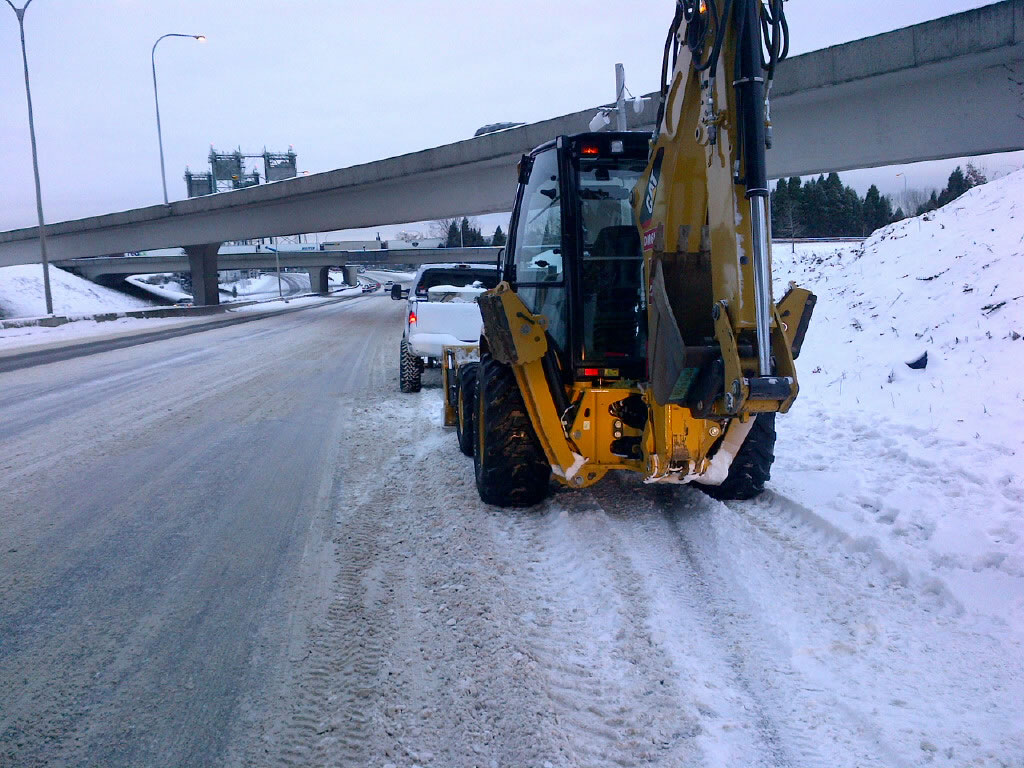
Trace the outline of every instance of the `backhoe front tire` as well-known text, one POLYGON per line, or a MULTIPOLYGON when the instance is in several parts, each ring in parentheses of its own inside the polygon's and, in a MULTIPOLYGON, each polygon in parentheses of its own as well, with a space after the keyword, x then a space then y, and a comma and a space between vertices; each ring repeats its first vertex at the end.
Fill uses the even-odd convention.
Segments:
POLYGON ((475 417, 476 440, 473 453, 477 489, 481 499, 486 503, 502 507, 528 507, 537 504, 548 495, 551 469, 538 440, 523 401, 513 370, 508 366, 494 360, 487 351, 482 351, 478 374, 475 417))
POLYGON ((721 485, 715 486, 697 484, 699 489, 713 498, 720 500, 745 500, 753 498, 763 492, 765 484, 770 478, 770 470, 774 460, 774 447, 776 440, 775 413, 761 413, 755 417, 751 429, 731 465, 727 478, 721 485))
POLYGON ((456 431, 460 449, 465 456, 473 456, 476 436, 474 428, 477 388, 480 362, 470 362, 459 366, 457 373, 457 412, 456 431))
POLYGON ((421 391, 421 379, 423 368, 423 363, 422 359, 412 354, 407 340, 403 338, 400 347, 400 390, 404 393, 413 393, 421 391))

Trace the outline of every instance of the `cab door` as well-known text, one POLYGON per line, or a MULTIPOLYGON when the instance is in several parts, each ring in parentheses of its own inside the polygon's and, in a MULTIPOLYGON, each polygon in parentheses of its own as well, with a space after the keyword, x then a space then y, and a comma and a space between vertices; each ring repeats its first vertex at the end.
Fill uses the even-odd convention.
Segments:
POLYGON ((505 275, 522 301, 533 313, 544 315, 548 322, 548 333, 557 353, 564 359, 569 350, 569 314, 567 306, 566 263, 563 242, 565 211, 562 179, 564 174, 557 145, 553 144, 533 154, 528 179, 521 185, 515 219, 511 223, 511 237, 506 257, 505 275))

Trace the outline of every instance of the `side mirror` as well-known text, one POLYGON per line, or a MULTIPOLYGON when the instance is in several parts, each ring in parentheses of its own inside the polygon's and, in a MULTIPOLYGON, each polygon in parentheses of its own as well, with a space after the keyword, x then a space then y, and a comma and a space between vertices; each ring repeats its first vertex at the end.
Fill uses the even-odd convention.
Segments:
POLYGON ((533 157, 523 154, 519 162, 517 168, 518 182, 521 184, 525 184, 528 182, 534 159, 533 157))
POLYGON ((498 252, 496 258, 496 265, 498 276, 499 282, 500 282, 503 269, 504 258, 505 254, 505 247, 501 247, 498 252))
POLYGON ((391 296, 392 300, 398 301, 403 299, 403 295, 402 286, 398 283, 394 283, 391 288, 391 296))

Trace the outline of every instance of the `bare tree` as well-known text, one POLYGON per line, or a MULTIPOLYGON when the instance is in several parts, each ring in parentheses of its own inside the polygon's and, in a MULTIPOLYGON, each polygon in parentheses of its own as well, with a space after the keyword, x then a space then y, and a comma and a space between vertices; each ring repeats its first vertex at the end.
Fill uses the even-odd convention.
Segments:
POLYGON ((461 217, 451 217, 432 221, 429 229, 431 237, 440 238, 443 240, 447 238, 449 231, 453 223, 457 230, 461 225, 461 217))
POLYGON ((909 188, 895 196, 899 207, 903 209, 907 216, 914 216, 919 208, 928 202, 933 191, 920 188, 909 188))

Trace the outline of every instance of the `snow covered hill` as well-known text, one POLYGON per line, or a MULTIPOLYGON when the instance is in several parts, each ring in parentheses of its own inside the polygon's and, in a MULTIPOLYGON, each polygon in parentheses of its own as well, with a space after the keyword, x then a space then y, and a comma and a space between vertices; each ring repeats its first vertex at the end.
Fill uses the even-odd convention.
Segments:
POLYGON ((792 514, 818 523, 853 548, 873 552, 936 597, 1024 632, 1024 472, 1024 387, 1020 375, 1024 361, 1024 170, 974 189, 939 210, 883 228, 858 247, 811 246, 775 247, 776 294, 790 278, 818 294, 819 300, 798 365, 802 392, 791 413, 779 420, 780 438, 773 487, 808 508, 792 514), (928 367, 914 371, 906 363, 926 354, 928 367))
MULTIPOLYGON (((98 313, 150 307, 153 303, 94 283, 60 269, 51 266, 49 271, 54 312, 63 315, 85 315, 98 313)), ((46 313, 41 265, 20 265, 0 268, 0 318, 10 318, 40 316, 46 313)))

